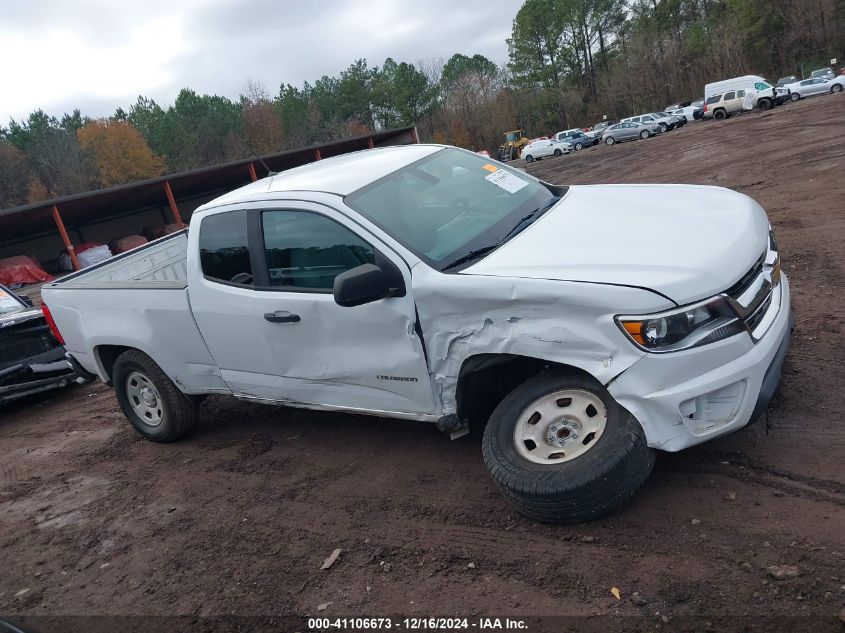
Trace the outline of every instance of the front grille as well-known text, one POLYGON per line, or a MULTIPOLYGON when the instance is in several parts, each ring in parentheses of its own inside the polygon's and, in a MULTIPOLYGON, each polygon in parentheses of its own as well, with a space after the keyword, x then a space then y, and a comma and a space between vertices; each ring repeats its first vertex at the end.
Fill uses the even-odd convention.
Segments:
POLYGON ((766 255, 764 252, 759 259, 755 263, 743 276, 737 283, 726 291, 726 294, 733 297, 742 295, 760 274, 762 271, 766 255))
POLYGON ((773 295, 773 282, 777 282, 773 275, 769 276, 764 273, 764 267, 767 253, 764 253, 736 284, 725 292, 728 297, 732 306, 744 323, 751 334, 763 320, 771 304, 773 295))
POLYGON ((762 320, 771 304, 772 298, 772 292, 770 291, 767 295, 764 300, 757 308, 754 312, 745 319, 745 323, 749 330, 753 332, 762 320))

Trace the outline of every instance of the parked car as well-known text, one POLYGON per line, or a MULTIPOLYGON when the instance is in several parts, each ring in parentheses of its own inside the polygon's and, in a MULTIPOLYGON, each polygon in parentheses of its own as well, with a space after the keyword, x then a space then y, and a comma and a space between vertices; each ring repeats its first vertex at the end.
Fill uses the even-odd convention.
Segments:
POLYGON ((597 139, 600 140, 604 130, 608 128, 612 124, 608 121, 604 121, 597 123, 587 132, 585 132, 587 136, 595 140, 597 139))
POLYGON ((668 113, 675 116, 684 118, 687 122, 700 119, 703 111, 703 101, 699 101, 692 104, 677 109, 671 110, 668 113))
POLYGON ((753 109, 753 104, 757 93, 753 91, 748 92, 744 89, 739 89, 720 94, 712 95, 706 99, 701 117, 705 119, 713 118, 717 120, 723 120, 733 114, 753 109))
POLYGON ((546 140, 537 140, 524 147, 521 152, 521 157, 528 163, 544 158, 554 156, 560 156, 564 154, 568 154, 572 149, 572 145, 568 143, 548 139, 546 140))
POLYGON ((65 358, 65 351, 60 342, 51 334, 47 316, 27 297, 18 295, 7 287, 0 285, 0 405, 28 395, 62 387, 79 380, 80 376, 71 361, 65 358))
POLYGON ((841 92, 845 86, 845 76, 841 75, 831 79, 820 77, 809 79, 786 85, 785 87, 789 92, 791 101, 797 101, 802 98, 822 94, 841 92))
POLYGON ((795 75, 791 75, 778 79, 775 85, 776 88, 784 87, 788 84, 795 83, 802 80, 801 78, 795 75))
POLYGON ((482 442, 484 463, 508 499, 521 513, 548 522, 582 521, 606 514, 631 496, 649 475, 656 450, 676 451, 740 429, 765 409, 776 387, 792 329, 789 292, 765 211, 748 196, 718 187, 683 185, 562 186, 549 184, 468 151, 434 144, 375 149, 324 159, 242 187, 196 209, 188 232, 175 234, 43 287, 43 296, 71 355, 87 370, 113 386, 122 411, 140 435, 163 443, 181 438, 195 427, 202 394, 228 394, 250 401, 427 421, 455 435, 466 432, 468 419, 487 420, 482 442))
POLYGON ((599 142, 599 139, 592 138, 584 133, 584 131, 580 128, 576 128, 559 132, 554 135, 554 139, 558 141, 570 143, 575 150, 579 151, 587 147, 591 147, 599 142))
POLYGON ((662 113, 649 113, 621 119, 621 122, 630 122, 650 124, 651 123, 656 123, 662 132, 664 132, 675 129, 679 124, 678 119, 667 114, 662 113))
POLYGON ((832 79, 836 76, 832 68, 828 67, 814 70, 810 73, 809 79, 821 78, 826 79, 832 79))
POLYGON ((647 124, 630 121, 623 121, 607 128, 603 133, 602 140, 605 144, 610 145, 628 140, 646 139, 653 135, 659 134, 662 130, 658 123, 652 122, 647 124))
MULTIPOLYGON (((733 94, 731 98, 725 101, 732 101, 739 98, 739 106, 731 110, 729 105, 721 106, 725 111, 725 117, 742 109, 742 100, 748 92, 754 91, 756 102, 752 105, 760 110, 767 110, 789 98, 785 90, 779 91, 762 77, 755 75, 747 75, 710 83, 705 85, 704 98, 707 106, 711 105, 710 99, 715 96, 733 94), (742 97, 737 96, 741 91, 742 97)), ((713 116, 713 111, 709 107, 704 113, 710 112, 714 118, 721 118, 713 116)))
POLYGON ((680 115, 676 115, 669 112, 661 111, 654 114, 663 115, 670 118, 674 120, 676 124, 676 127, 681 127, 686 125, 687 121, 686 117, 682 114, 680 115))

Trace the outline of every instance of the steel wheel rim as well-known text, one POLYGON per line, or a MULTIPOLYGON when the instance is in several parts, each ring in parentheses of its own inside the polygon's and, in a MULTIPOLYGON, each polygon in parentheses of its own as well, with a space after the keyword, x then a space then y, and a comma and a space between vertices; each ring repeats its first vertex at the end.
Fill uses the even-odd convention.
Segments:
POLYGON ((163 417, 162 399, 155 385, 142 373, 133 371, 127 377, 125 383, 125 390, 130 406, 136 414, 145 424, 155 427, 162 423, 163 417))
POLYGON ((513 436, 514 446, 520 456, 533 463, 545 465, 554 465, 574 460, 586 453, 596 445, 607 425, 607 409, 603 401, 594 393, 578 389, 564 389, 546 395, 536 400, 524 410, 517 420, 513 436))

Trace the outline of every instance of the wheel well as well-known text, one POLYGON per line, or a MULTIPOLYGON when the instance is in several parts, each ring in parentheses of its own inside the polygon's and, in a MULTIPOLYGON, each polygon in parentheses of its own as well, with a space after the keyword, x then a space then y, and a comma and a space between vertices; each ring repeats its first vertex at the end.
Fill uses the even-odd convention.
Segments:
POLYGON ((128 346, 108 345, 101 345, 96 347, 95 352, 98 359, 108 379, 107 385, 111 383, 113 367, 118 357, 124 352, 133 348, 128 346))
POLYGON ((459 420, 467 421, 471 424, 484 424, 501 401, 515 388, 530 378, 550 368, 566 368, 576 374, 595 379, 589 373, 575 367, 540 359, 508 354, 479 354, 465 360, 460 370, 456 392, 457 415, 459 420))

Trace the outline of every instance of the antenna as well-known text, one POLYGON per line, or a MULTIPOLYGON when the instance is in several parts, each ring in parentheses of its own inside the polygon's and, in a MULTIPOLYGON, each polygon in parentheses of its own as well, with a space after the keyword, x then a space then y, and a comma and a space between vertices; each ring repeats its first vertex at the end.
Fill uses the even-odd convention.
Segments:
POLYGON ((279 173, 276 171, 272 171, 262 158, 255 152, 253 151, 254 157, 258 159, 258 160, 267 172, 267 176, 273 176, 279 173))
POLYGON ((272 171, 263 159, 258 154, 249 142, 244 133, 242 131, 241 137, 248 150, 252 153, 253 157, 257 159, 261 164, 267 172, 267 177, 278 175, 278 171, 272 171))

